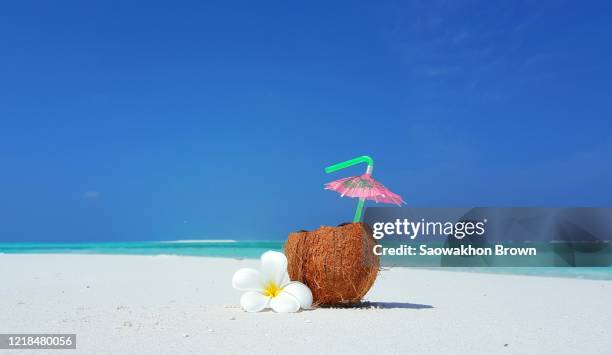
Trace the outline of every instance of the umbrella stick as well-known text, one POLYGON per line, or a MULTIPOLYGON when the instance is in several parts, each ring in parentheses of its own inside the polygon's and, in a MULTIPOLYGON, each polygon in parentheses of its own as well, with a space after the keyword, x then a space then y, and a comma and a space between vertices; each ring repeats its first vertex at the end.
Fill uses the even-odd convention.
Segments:
MULTIPOLYGON (((374 163, 372 158, 366 155, 358 157, 324 168, 326 173, 331 173, 354 165, 362 163, 366 163, 367 167, 366 174, 372 174, 373 168, 374 163)), ((364 205, 365 199, 361 198, 360 197, 354 217, 353 222, 360 222, 362 217, 362 212, 364 205)))
POLYGON ((353 223, 360 222, 360 221, 362 217, 362 212, 365 200, 364 198, 360 198, 358 203, 356 211, 354 216, 353 223))

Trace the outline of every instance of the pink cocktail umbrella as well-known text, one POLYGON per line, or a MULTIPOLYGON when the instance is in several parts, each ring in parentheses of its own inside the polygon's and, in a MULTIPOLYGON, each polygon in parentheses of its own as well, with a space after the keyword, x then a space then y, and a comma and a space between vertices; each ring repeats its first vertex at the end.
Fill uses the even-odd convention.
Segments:
POLYGON ((325 189, 335 191, 341 194, 342 197, 346 196, 356 198, 363 198, 366 200, 372 200, 378 203, 380 202, 394 204, 400 206, 405 203, 400 196, 392 192, 379 182, 373 179, 371 175, 366 173, 362 175, 344 178, 325 184, 325 189))
POLYGON ((365 200, 372 200, 376 202, 395 204, 399 206, 405 203, 400 196, 392 192, 379 182, 372 178, 373 164, 372 158, 365 156, 361 156, 326 168, 325 171, 329 173, 360 163, 367 163, 368 166, 365 174, 336 180, 326 184, 324 189, 332 190, 340 193, 342 197, 346 196, 360 199, 359 201, 353 222, 359 222, 361 219, 362 211, 365 200))

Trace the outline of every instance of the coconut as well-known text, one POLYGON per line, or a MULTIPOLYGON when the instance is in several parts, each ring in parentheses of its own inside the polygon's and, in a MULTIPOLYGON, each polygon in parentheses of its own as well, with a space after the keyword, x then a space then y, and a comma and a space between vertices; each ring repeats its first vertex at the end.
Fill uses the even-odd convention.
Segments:
POLYGON ((373 248, 376 244, 369 227, 362 223, 347 223, 337 227, 323 226, 313 231, 299 231, 290 234, 284 248, 288 261, 288 272, 291 280, 299 281, 307 285, 312 291, 314 304, 321 305, 349 305, 358 303, 371 287, 376 279, 380 264, 379 257, 372 252, 373 248))

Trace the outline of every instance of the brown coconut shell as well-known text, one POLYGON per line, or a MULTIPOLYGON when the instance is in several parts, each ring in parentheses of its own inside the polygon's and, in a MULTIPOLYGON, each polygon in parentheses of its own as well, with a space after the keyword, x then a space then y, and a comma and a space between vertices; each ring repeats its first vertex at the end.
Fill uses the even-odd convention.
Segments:
POLYGON ((347 223, 337 227, 323 226, 313 231, 302 231, 291 233, 285 245, 285 254, 288 260, 288 270, 291 280, 299 281, 307 285, 312 291, 314 305, 348 305, 358 303, 371 287, 376 279, 380 264, 379 257, 371 251, 376 244, 369 227, 362 223, 347 223))

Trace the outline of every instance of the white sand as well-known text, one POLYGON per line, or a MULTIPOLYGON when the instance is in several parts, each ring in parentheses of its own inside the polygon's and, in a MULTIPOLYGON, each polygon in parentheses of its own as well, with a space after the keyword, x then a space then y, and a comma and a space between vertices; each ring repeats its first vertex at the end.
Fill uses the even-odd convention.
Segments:
MULTIPOLYGON (((267 353, 413 353, 560 354, 565 353, 610 354, 612 350, 612 282, 406 269, 398 268, 381 272, 366 300, 380 303, 381 309, 319 309, 292 314, 276 314, 272 312, 249 314, 238 309, 239 293, 230 287, 232 272, 241 267, 258 265, 258 260, 243 260, 164 256, 42 255, 0 255, 0 333, 78 333, 78 350, 56 351, 52 353, 120 354, 127 353, 267 353)), ((41 354, 39 350, 9 352, 41 354)))

